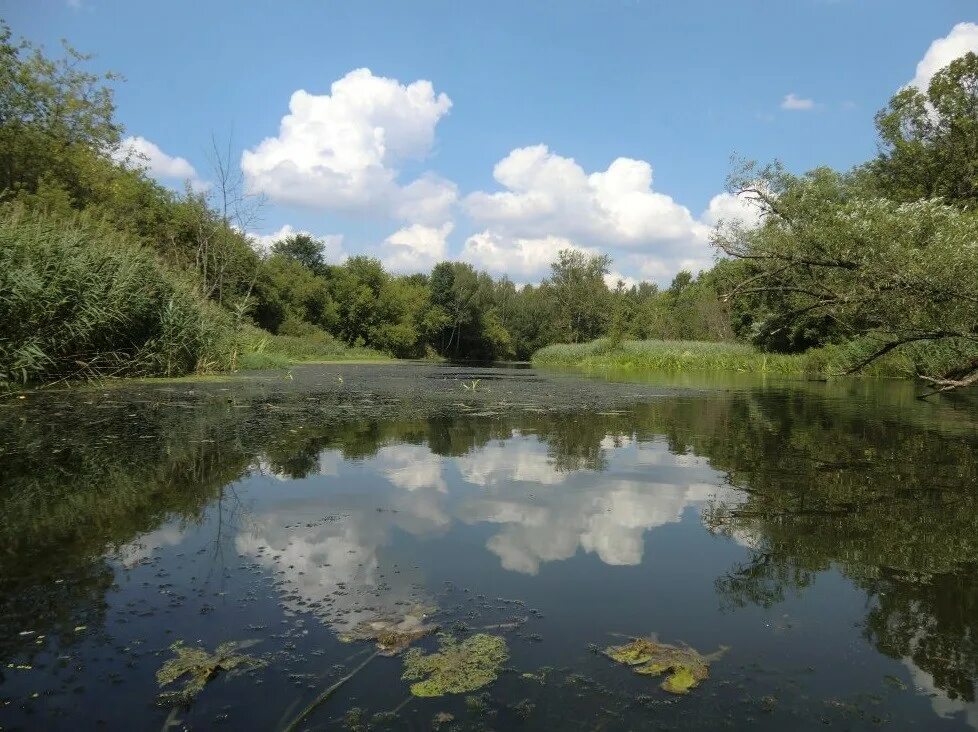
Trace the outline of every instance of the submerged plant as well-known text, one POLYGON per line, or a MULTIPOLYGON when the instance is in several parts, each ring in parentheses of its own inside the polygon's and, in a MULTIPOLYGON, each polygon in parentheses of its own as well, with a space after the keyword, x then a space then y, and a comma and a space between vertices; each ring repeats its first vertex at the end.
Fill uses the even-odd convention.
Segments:
POLYGON ((709 676, 709 663, 720 657, 728 648, 722 647, 714 654, 704 655, 687 645, 677 646, 663 644, 648 638, 635 638, 630 643, 606 648, 603 653, 620 664, 631 666, 636 673, 647 675, 668 675, 659 687, 673 694, 684 694, 709 676))
POLYGON ((418 649, 411 649, 404 655, 404 671, 401 679, 417 681, 410 686, 411 694, 421 697, 432 697, 447 694, 459 694, 480 689, 496 679, 501 666, 509 657, 507 645, 502 637, 483 634, 477 634, 460 643, 452 635, 440 634, 440 651, 426 655, 418 649))
POLYGON ((265 661, 236 652, 260 642, 252 641, 226 642, 218 645, 214 653, 210 654, 202 648, 188 647, 180 640, 170 646, 176 657, 165 662, 155 676, 160 687, 170 685, 184 677, 188 677, 182 688, 178 690, 162 692, 157 699, 162 706, 190 704, 210 680, 221 671, 232 673, 264 666, 265 661))
POLYGON ((413 642, 438 630, 438 625, 423 622, 427 614, 422 608, 401 617, 379 617, 361 622, 351 630, 338 637, 343 642, 349 642, 371 640, 375 640, 379 655, 393 656, 405 649, 413 642))

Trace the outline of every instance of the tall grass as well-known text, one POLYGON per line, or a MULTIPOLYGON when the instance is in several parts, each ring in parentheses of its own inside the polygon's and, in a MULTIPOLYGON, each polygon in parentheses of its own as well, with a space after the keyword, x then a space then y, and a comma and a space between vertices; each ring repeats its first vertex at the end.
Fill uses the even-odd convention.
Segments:
POLYGON ((298 362, 339 361, 359 360, 368 361, 388 360, 390 356, 370 348, 349 346, 320 329, 300 336, 286 335, 274 335, 253 326, 245 325, 239 335, 242 352, 236 364, 242 369, 282 368, 298 362))
POLYGON ((536 366, 569 366, 588 369, 608 368, 674 372, 699 371, 761 372, 788 375, 805 373, 804 359, 798 356, 760 353, 749 345, 724 342, 648 340, 642 341, 622 341, 617 347, 607 339, 599 339, 589 343, 577 344, 555 344, 537 351, 531 359, 536 366))
MULTIPOLYGON (((534 366, 570 367, 588 370, 612 369, 673 372, 732 372, 792 376, 813 376, 830 377, 846 375, 884 343, 879 338, 868 336, 842 344, 825 346, 799 354, 764 353, 747 344, 722 342, 646 340, 642 341, 624 341, 617 345, 605 338, 582 344, 555 344, 537 351, 532 358, 534 366)), ((858 375, 874 377, 912 377, 919 373, 933 374, 944 373, 963 360, 978 357, 978 346, 972 342, 946 340, 938 343, 924 343, 909 345, 893 352, 859 370, 858 375)))
POLYGON ((93 376, 170 376, 231 367, 235 348, 230 315, 197 296, 191 284, 159 263, 152 253, 97 224, 65 220, 12 208, 0 213, 0 383, 21 383, 93 376))

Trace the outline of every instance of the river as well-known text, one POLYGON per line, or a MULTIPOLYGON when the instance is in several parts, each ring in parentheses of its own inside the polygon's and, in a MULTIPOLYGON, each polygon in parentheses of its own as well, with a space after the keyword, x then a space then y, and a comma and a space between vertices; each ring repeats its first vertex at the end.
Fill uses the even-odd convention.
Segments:
POLYGON ((425 364, 304 366, 219 380, 127 383, 44 391, 0 403, 0 729, 281 729, 426 730, 865 729, 978 729, 978 400, 972 392, 921 403, 909 384, 856 381, 833 384, 743 378, 614 380, 514 368, 478 368, 425 364), (678 666, 660 673, 616 662, 604 651, 639 638, 695 660, 702 671, 684 695, 661 688, 678 666), (415 696, 405 662, 440 650, 467 689, 441 696, 415 696), (369 627, 428 629, 409 639, 414 650, 376 654, 369 627), (189 648, 211 660, 193 689, 191 673, 169 683, 157 673, 189 648), (465 642, 488 637, 505 653, 476 678, 465 642), (345 678, 328 699, 309 707, 323 691, 345 678))

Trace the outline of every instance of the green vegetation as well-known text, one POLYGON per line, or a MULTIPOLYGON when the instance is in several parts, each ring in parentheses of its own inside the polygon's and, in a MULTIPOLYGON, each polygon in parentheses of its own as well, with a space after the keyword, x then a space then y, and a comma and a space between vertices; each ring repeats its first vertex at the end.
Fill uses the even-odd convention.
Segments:
POLYGON ((978 55, 969 52, 933 76, 926 94, 910 87, 899 92, 876 118, 882 150, 877 158, 844 174, 822 167, 798 177, 775 165, 759 169, 749 163, 730 180, 734 189, 757 203, 763 223, 755 229, 733 224, 719 227, 713 239, 721 252, 733 258, 743 273, 729 294, 736 299, 741 332, 768 350, 796 350, 859 339, 872 345, 864 356, 847 366, 854 373, 888 354, 899 353, 912 360, 915 374, 941 392, 978 382, 978 213, 975 209, 978 162, 978 55))
POLYGON ((806 361, 803 356, 792 354, 766 354, 749 345, 739 343, 671 340, 623 341, 616 346, 610 339, 605 338, 582 344, 557 344, 545 347, 533 355, 533 364, 541 366, 570 366, 586 369, 618 368, 657 371, 726 371, 790 375, 806 373, 806 361))
POLYGON ((504 638, 480 633, 459 642, 452 636, 443 634, 439 636, 440 651, 426 655, 417 648, 410 649, 404 656, 404 669, 402 679, 416 681, 409 687, 414 696, 429 697, 464 693, 482 688, 495 680, 502 665, 510 657, 504 638))
POLYGON ((239 671, 261 667, 266 663, 260 659, 238 653, 238 651, 256 644, 259 641, 226 642, 217 646, 213 654, 196 647, 188 647, 181 641, 176 641, 170 648, 176 656, 165 662, 156 675, 158 686, 163 687, 184 679, 185 683, 179 690, 162 692, 158 698, 159 704, 165 706, 178 705, 182 706, 189 705, 204 688, 220 671, 229 674, 239 671))
POLYGON ((0 322, 0 381, 10 384, 109 375, 168 375, 289 365, 293 361, 431 357, 488 360, 533 358, 537 364, 680 370, 732 370, 779 374, 850 374, 916 376, 944 391, 978 382, 978 215, 977 210, 978 55, 966 54, 935 75, 926 93, 910 88, 900 91, 877 117, 881 153, 848 173, 819 168, 803 175, 747 163, 731 177, 731 188, 759 211, 759 225, 720 222, 713 236, 721 257, 712 269, 696 274, 682 271, 663 289, 652 283, 606 285, 611 259, 574 250, 558 251, 549 276, 537 285, 517 286, 460 262, 440 262, 428 273, 394 276, 375 257, 355 256, 340 264, 326 261, 323 243, 306 234, 293 234, 260 253, 246 233, 262 200, 245 193, 228 155, 214 140, 211 189, 177 194, 154 183, 122 144, 110 86, 116 78, 85 72, 87 58, 66 46, 62 60, 52 60, 2 27, 0 34, 0 322))
POLYGON ((389 356, 372 348, 349 346, 322 331, 314 331, 305 336, 275 335, 254 326, 244 325, 241 330, 240 339, 242 351, 237 363, 239 368, 246 369, 283 368, 295 363, 304 363, 347 361, 370 361, 387 360, 389 356))
POLYGON ((0 213, 0 322, 4 323, 5 338, 0 339, 0 381, 38 381, 85 374, 138 375, 170 375, 231 368, 234 351, 234 337, 230 315, 198 295, 190 283, 170 273, 145 249, 128 245, 118 233, 96 226, 29 214, 18 208, 0 213))
POLYGON ((617 662, 631 667, 635 673, 654 676, 667 675, 660 687, 665 691, 675 694, 684 694, 709 677, 709 664, 725 652, 727 648, 722 648, 716 653, 705 656, 689 646, 676 646, 660 643, 652 639, 644 638, 636 638, 627 644, 609 647, 604 650, 605 655, 617 662))

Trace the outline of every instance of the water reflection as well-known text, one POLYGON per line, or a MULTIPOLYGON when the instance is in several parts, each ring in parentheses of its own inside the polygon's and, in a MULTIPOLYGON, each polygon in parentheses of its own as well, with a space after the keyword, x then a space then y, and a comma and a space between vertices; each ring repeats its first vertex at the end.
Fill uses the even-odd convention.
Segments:
POLYGON ((60 654, 79 642, 75 628, 105 629, 118 577, 170 551, 182 553, 202 530, 223 560, 222 573, 234 574, 233 555, 267 573, 287 614, 315 616, 339 632, 382 610, 434 601, 431 571, 409 547, 455 541, 478 542, 482 552, 506 572, 536 578, 546 567, 590 556, 606 571, 649 562, 649 535, 694 516, 705 531, 730 539, 730 559, 715 579, 716 613, 733 614, 804 598, 821 575, 838 572, 865 597, 861 635, 877 652, 904 665, 911 682, 926 693, 935 716, 978 727, 978 433, 961 413, 909 411, 802 390, 753 389, 653 399, 612 411, 485 411, 476 416, 442 411, 381 419, 334 417, 215 394, 193 398, 96 399, 74 396, 21 414, 3 438, 0 469, 0 660, 25 662, 51 648, 60 654))

